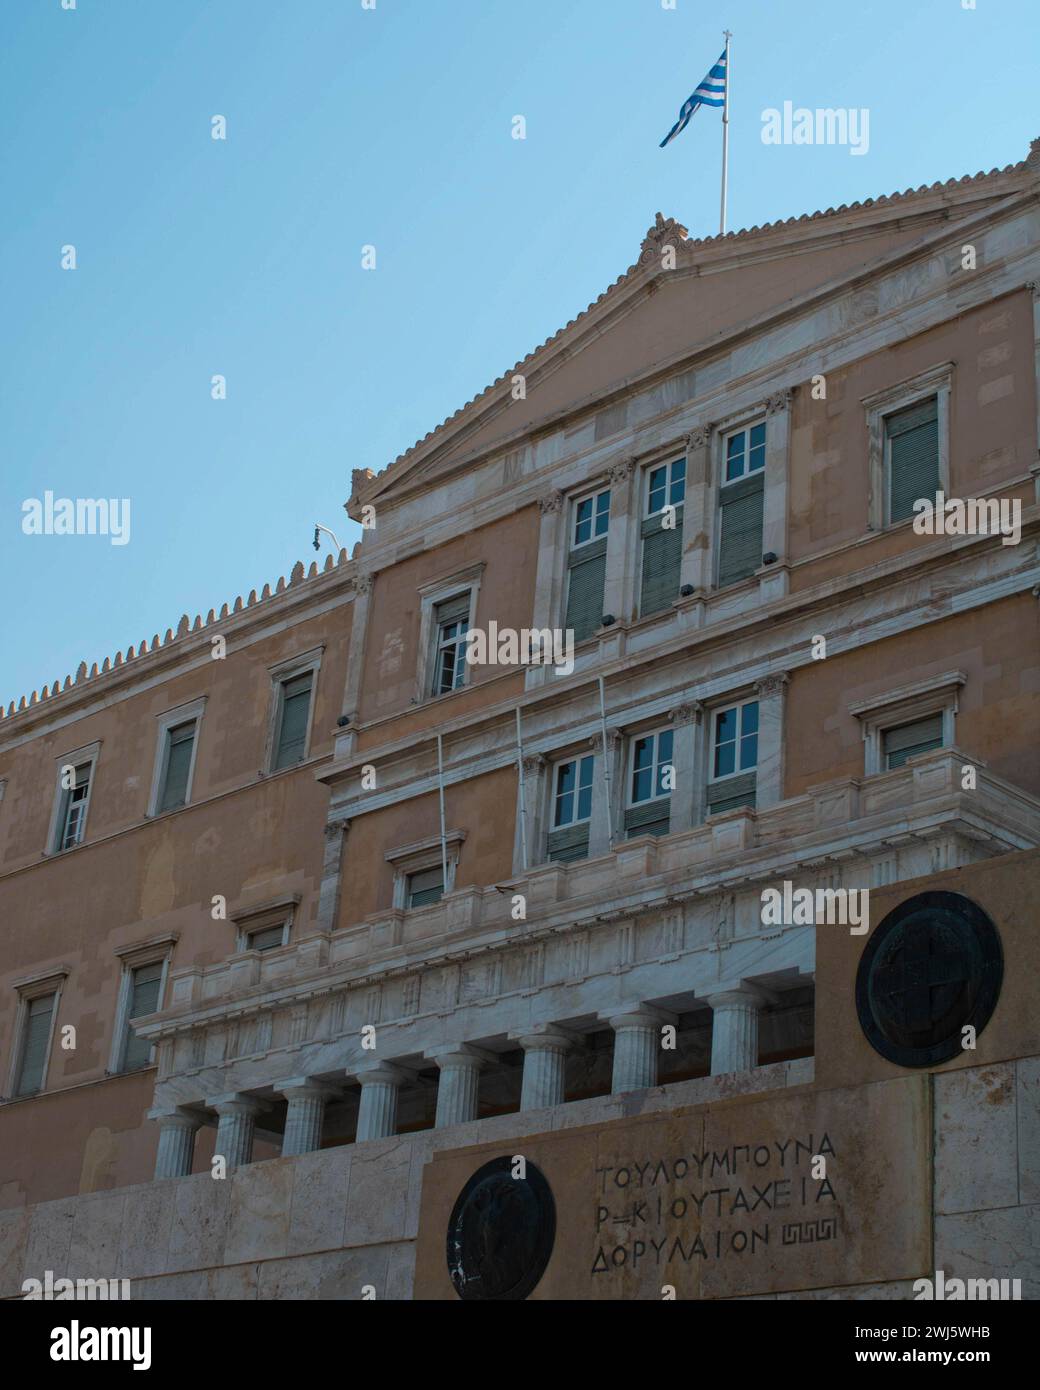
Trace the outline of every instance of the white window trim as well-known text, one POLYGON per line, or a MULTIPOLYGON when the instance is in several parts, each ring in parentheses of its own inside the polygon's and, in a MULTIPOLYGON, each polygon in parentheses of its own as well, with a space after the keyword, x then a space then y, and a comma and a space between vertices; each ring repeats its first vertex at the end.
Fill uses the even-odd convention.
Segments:
MULTIPOLYGON (((415 873, 443 867, 440 835, 386 851, 384 857, 394 870, 393 895, 393 908, 403 910, 420 910, 408 908, 408 878, 415 873)), ((457 868, 462 846, 467 836, 467 831, 457 829, 445 832, 447 866, 447 880, 444 885, 444 897, 454 890, 457 868)))
MULTIPOLYGON (((646 806, 656 802, 671 802, 672 791, 668 791, 637 801, 632 798, 632 791, 635 770, 634 766, 635 744, 637 740, 652 737, 656 740, 661 733, 671 733, 673 737, 673 748, 672 757, 669 762, 662 764, 653 763, 652 771, 656 773, 658 767, 670 766, 674 769, 674 748, 675 726, 670 724, 662 725, 628 734, 628 754, 626 764, 626 783, 624 809, 629 810, 646 806)), ((657 746, 655 741, 655 758, 657 746)))
MULTIPOLYGON (((435 694, 432 689, 438 633, 434 620, 436 606, 469 591, 470 603, 467 625, 470 630, 474 627, 481 581, 485 565, 481 563, 419 587, 420 605, 420 625, 416 688, 412 703, 419 704, 446 698, 455 691, 435 694)), ((470 684, 471 668, 463 655, 463 684, 455 689, 464 689, 470 684)))
POLYGON ((849 712, 861 722, 864 745, 864 771, 867 776, 884 773, 883 736, 886 731, 940 713, 943 717, 943 749, 955 746, 955 719, 958 709, 960 687, 966 684, 967 676, 961 671, 951 671, 891 691, 883 695, 849 705, 849 712))
POLYGON ((950 482, 949 459, 950 409, 954 363, 950 361, 938 365, 921 374, 861 399, 865 411, 868 435, 869 475, 868 531, 879 531, 911 524, 913 516, 893 522, 889 519, 889 486, 890 444, 885 426, 886 418, 933 395, 937 397, 939 488, 949 494, 950 482))
POLYGON ((749 477, 759 475, 764 479, 766 471, 766 459, 764 458, 762 468, 752 471, 747 468, 739 477, 732 479, 725 479, 728 440, 739 433, 747 433, 749 437, 745 457, 750 455, 750 431, 759 424, 765 426, 765 439, 764 448, 768 457, 769 437, 768 415, 760 407, 747 417, 745 422, 727 426, 719 432, 718 439, 719 458, 718 481, 720 495, 730 486, 743 482, 749 477))
POLYGON ((295 921, 295 913, 301 900, 300 894, 291 894, 239 909, 235 908, 229 914, 229 919, 235 929, 235 953, 250 952, 254 949, 248 946, 248 937, 255 932, 283 924, 283 945, 288 943, 295 921))
MULTIPOLYGON (((761 698, 757 693, 737 700, 728 699, 723 703, 710 707, 710 719, 705 721, 708 733, 707 757, 708 783, 714 785, 740 777, 744 777, 753 772, 757 773, 759 761, 758 755, 761 732, 761 698), (736 708, 741 710, 752 703, 759 704, 759 725, 756 744, 756 762, 752 767, 742 769, 738 768, 732 773, 715 776, 713 771, 715 758, 717 720, 720 715, 736 708)), ((742 727, 742 714, 738 719, 738 730, 736 742, 738 758, 742 727)))
POLYGON ((671 492, 671 468, 680 461, 687 465, 683 485, 683 497, 680 502, 671 504, 677 509, 685 504, 689 472, 688 457, 684 448, 677 451, 673 450, 642 465, 642 495, 641 522, 660 515, 664 512, 666 504, 655 511, 649 510, 650 486, 650 474, 663 467, 667 469, 666 496, 671 492))
MULTIPOLYGON (((595 807, 596 769, 596 752, 577 752, 557 758, 551 764, 549 783, 549 801, 548 830, 549 834, 578 825, 591 824, 595 807), (591 758, 593 766, 592 777, 592 795, 589 815, 585 817, 578 816, 564 824, 555 824, 555 813, 559 769, 572 761, 579 762, 586 757, 591 758)), ((579 783, 575 783, 575 805, 577 806, 579 783)))
POLYGON ((56 759, 55 788, 45 853, 51 855, 70 852, 84 843, 95 782, 95 774, 100 752, 101 744, 100 740, 64 754, 56 759), (63 798, 62 769, 67 766, 76 766, 89 762, 90 768, 88 791, 81 819, 83 829, 78 842, 67 850, 60 850, 58 846, 60 812, 63 798))
POLYGON ((123 1074, 132 990, 133 973, 137 968, 161 962, 163 966, 159 984, 158 1009, 162 1010, 171 957, 178 938, 177 934, 168 934, 118 949, 114 952, 121 962, 121 979, 107 1071, 109 1075, 123 1074))
MULTIPOLYGON (((304 747, 304 756, 296 766, 302 765, 310 756, 313 726, 317 697, 318 677, 325 648, 323 644, 268 668, 271 684, 271 700, 263 766, 265 775, 273 775, 276 770, 274 764, 280 735, 284 697, 284 685, 289 681, 308 672, 312 672, 312 682, 304 747)), ((276 771, 291 771, 290 767, 276 771)))
POLYGON ((614 486, 608 478, 590 490, 587 488, 570 496, 568 500, 567 554, 569 555, 598 541, 605 541, 610 534, 611 512, 614 501, 614 486), (592 499, 593 505, 592 512, 593 530, 596 516, 596 499, 603 493, 610 494, 610 502, 607 512, 608 522, 606 531, 599 535, 592 534, 587 541, 574 542, 573 538, 575 530, 577 508, 583 501, 592 499))
POLYGON ((46 1090, 62 993, 70 969, 62 966, 44 973, 15 982, 14 987, 18 997, 14 1029, 12 1053, 8 1076, 7 1095, 8 1100, 27 1100, 43 1094, 46 1090), (40 1084, 37 1090, 23 1097, 16 1094, 27 1039, 28 1009, 33 1000, 54 993, 55 998, 40 1084))
MULTIPOLYGON (((169 752, 169 734, 173 728, 191 721, 195 721, 195 732, 183 806, 175 809, 183 809, 190 804, 203 715, 207 698, 203 696, 191 702, 170 710, 157 717, 158 721, 156 749, 151 787, 146 815, 151 818, 159 814, 158 805, 165 783, 169 752)), ((172 810, 161 814, 173 814, 172 810)))

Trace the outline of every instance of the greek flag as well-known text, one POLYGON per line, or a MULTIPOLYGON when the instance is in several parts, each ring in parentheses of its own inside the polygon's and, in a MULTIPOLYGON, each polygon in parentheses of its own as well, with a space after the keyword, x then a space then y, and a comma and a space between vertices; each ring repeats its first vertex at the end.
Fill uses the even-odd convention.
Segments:
POLYGON ((724 50, 716 63, 710 69, 706 76, 683 105, 678 120, 660 145, 662 149, 680 133, 684 130, 695 110, 702 105, 716 107, 724 107, 726 91, 726 54, 724 50))

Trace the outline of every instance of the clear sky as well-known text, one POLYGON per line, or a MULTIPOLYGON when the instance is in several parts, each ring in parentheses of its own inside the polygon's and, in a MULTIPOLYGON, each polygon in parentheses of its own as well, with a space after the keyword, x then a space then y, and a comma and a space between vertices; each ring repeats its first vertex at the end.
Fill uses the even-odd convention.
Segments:
POLYGON ((226 601, 313 559, 313 523, 323 521, 351 546, 360 531, 343 513, 353 467, 382 468, 583 309, 634 261, 658 208, 703 236, 717 231, 721 113, 704 109, 665 151, 657 146, 732 30, 731 230, 1022 160, 1040 129, 1038 0, 822 0, 674 0, 494 0, 314 0, 75 0, 2 0, 0 7, 0 194, 0 583, 3 587, 0 698, 6 702, 226 601), (115 547, 103 536, 24 536, 22 502, 50 490, 55 496, 130 498, 130 544, 115 547), (762 110, 794 105, 869 109, 869 149, 762 144, 762 110), (227 141, 210 138, 214 114, 227 118, 227 141), (213 375, 227 378, 227 400, 211 399, 213 375), (75 245, 77 269, 61 269, 61 247, 75 245), (376 270, 362 270, 362 246, 376 247, 376 270), (526 118, 526 140, 511 138, 515 115, 526 118))

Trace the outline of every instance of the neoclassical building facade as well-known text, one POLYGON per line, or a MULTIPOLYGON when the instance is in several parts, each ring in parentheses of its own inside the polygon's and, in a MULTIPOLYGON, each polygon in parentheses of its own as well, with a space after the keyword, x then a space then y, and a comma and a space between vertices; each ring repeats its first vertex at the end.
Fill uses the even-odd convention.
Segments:
MULTIPOLYGON (((1040 859, 1040 141, 1005 169, 699 242, 659 213, 632 267, 573 321, 380 473, 355 470, 347 512, 365 528, 360 545, 95 665, 9 706, 0 724, 0 1067, 0 1234, 13 1281, 44 1267, 129 1277, 138 1297, 581 1297, 659 1297, 666 1249, 620 1238, 609 1190, 642 1167, 599 1162, 599 1198, 580 1176, 597 1143, 657 1155, 668 1118, 674 1222, 698 1140, 733 1116, 765 1137, 709 1149, 736 1181, 740 1151, 835 1153, 840 1180, 813 1178, 818 1227, 752 1228, 737 1209, 677 1235, 682 1297, 895 1296, 921 1270, 1013 1260, 999 1223, 1040 1211, 1038 1039, 1022 991, 1031 954, 1026 905, 1040 859), (526 1154, 536 1170, 505 1261, 476 1268, 465 1193, 481 1161, 526 1154), (876 1100, 876 1119, 917 1175, 904 1238, 876 1230, 877 1178, 848 1159, 876 1100), (993 1126, 992 1077, 1006 1084, 996 1138, 983 1145, 999 1199, 954 1179, 961 1134, 993 1126), (993 524, 924 531, 914 504, 941 492, 993 524), (852 919, 790 910, 803 891, 852 919), (444 1266, 444 1232, 458 1229, 457 1258, 444 1266), (999 1126, 1032 1136, 1012 1151, 999 1126)), ((773 1201, 784 1206, 790 1176, 772 1175, 773 1201)))

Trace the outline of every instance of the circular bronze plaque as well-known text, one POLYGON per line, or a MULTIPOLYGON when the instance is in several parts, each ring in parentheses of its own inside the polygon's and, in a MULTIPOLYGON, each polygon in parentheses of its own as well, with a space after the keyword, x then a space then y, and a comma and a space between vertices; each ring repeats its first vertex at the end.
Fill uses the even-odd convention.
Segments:
POLYGON ((528 1160, 524 1178, 512 1177, 514 1158, 502 1157, 485 1164, 468 1180, 453 1208, 447 1231, 447 1260, 449 1273, 458 1296, 465 1300, 523 1300, 535 1288, 551 1256, 555 1235, 555 1206, 549 1185, 542 1173, 528 1160))
POLYGON ((986 913, 969 899, 951 892, 926 892, 908 899, 887 915, 868 940, 856 977, 856 1005, 861 1027, 876 1052, 903 1067, 926 1067, 948 1061, 962 1050, 962 1028, 971 1025, 979 1035, 992 1015, 1002 985, 1003 957, 999 934, 986 913))

